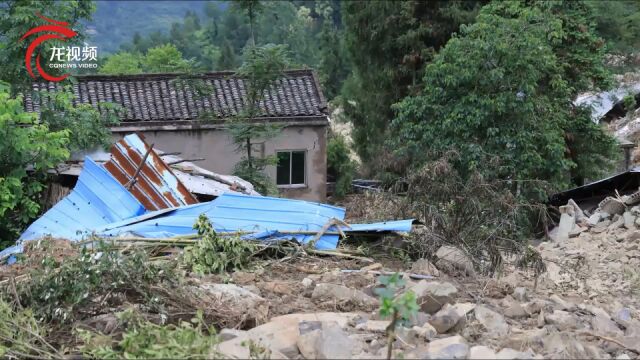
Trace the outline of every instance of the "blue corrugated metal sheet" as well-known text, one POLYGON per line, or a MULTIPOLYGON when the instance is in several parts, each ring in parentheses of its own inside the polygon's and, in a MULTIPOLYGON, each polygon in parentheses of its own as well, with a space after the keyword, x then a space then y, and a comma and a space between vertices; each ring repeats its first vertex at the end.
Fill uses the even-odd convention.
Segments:
MULTIPOLYGON (((332 218, 344 220, 345 209, 306 201, 225 193, 213 201, 147 212, 142 204, 109 172, 87 157, 76 186, 72 192, 32 224, 22 235, 17 245, 0 252, 0 257, 22 251, 22 242, 48 236, 77 240, 92 233, 108 237, 132 235, 148 238, 156 238, 195 234, 193 226, 199 216, 205 213, 217 232, 249 232, 242 237, 248 239, 271 240, 294 239, 301 243, 308 243, 332 218)), ((412 219, 371 224, 352 224, 350 228, 342 227, 346 233, 399 231, 406 232, 411 231, 412 219)), ((338 242, 337 228, 333 225, 316 243, 317 249, 335 249, 338 242)))
MULTIPOLYGON (((278 231, 282 232, 299 231, 306 231, 317 232, 332 218, 343 219, 345 214, 344 209, 327 205, 305 201, 266 197, 257 197, 235 194, 225 194, 210 202, 181 207, 171 212, 166 212, 152 219, 154 212, 143 216, 147 219, 142 221, 136 218, 113 224, 100 233, 106 236, 117 236, 128 233, 144 237, 167 237, 194 234, 193 225, 200 214, 204 214, 208 217, 217 232, 263 232, 278 231)), ((316 247, 320 249, 334 249, 337 245, 338 235, 326 235, 316 242, 316 247)), ((287 235, 286 238, 295 238, 298 242, 307 243, 314 235, 287 235)), ((253 238, 265 238, 254 234, 253 238)))
POLYGON ((70 239, 79 239, 95 230, 108 224, 130 218, 144 213, 146 209, 122 185, 103 168, 86 156, 83 170, 76 185, 70 194, 59 202, 33 223, 27 229, 21 236, 19 241, 37 239, 50 234, 55 237, 70 239))

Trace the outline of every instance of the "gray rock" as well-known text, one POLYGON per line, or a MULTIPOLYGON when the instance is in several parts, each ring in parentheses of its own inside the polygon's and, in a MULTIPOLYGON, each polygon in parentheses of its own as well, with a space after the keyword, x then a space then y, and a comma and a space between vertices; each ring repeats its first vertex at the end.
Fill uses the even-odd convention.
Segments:
POLYGON ((609 226, 609 229, 614 230, 622 227, 625 225, 625 221, 623 217, 619 215, 614 215, 614 218, 609 226))
POLYGON ((439 271, 434 264, 433 264, 428 260, 423 258, 414 262, 412 266, 411 271, 413 273, 425 275, 440 276, 440 272, 439 271))
POLYGON ((427 359, 466 359, 469 355, 469 347, 464 339, 460 336, 453 336, 445 338, 431 341, 423 355, 427 359))
POLYGON ((409 289, 415 293, 418 305, 421 307, 421 310, 429 314, 435 313, 442 308, 445 304, 454 302, 458 292, 455 286, 447 282, 429 282, 424 279, 409 289))
POLYGON ((632 320, 631 313, 630 309, 628 308, 623 307, 618 310, 614 313, 613 320, 620 325, 626 328, 628 328, 632 320))
POLYGON ((435 328, 437 332, 441 334, 445 333, 456 325, 460 321, 461 317, 457 310, 449 305, 445 305, 442 309, 432 316, 428 323, 435 328))
POLYGON ((559 223, 557 232, 554 240, 560 242, 567 241, 569 238, 569 234, 574 228, 576 224, 575 214, 575 210, 571 205, 559 206, 559 211, 561 215, 559 223))
POLYGON ((508 347, 518 349, 524 349, 528 347, 543 347, 543 339, 547 334, 547 330, 543 328, 539 329, 525 330, 521 332, 517 333, 513 333, 501 344, 505 347, 508 347))
POLYGON ((508 334, 509 330, 509 326, 506 322, 503 316, 496 312, 490 309, 483 305, 478 305, 475 309, 475 316, 478 321, 490 332, 497 336, 504 336, 508 334))
POLYGON ((391 322, 386 320, 368 320, 355 326, 356 330, 363 330, 368 332, 377 333, 385 333, 387 328, 391 322))
POLYGON ((627 211, 623 213, 624 227, 630 230, 635 228, 636 215, 635 217, 631 212, 627 211))
POLYGON ((469 355, 469 359, 478 359, 482 360, 487 359, 496 359, 496 355, 495 351, 490 348, 486 346, 474 346, 470 348, 469 355))
POLYGON ((247 332, 242 330, 223 328, 218 334, 220 341, 224 341, 232 339, 242 335, 246 333, 247 332))
POLYGON ((378 306, 378 300, 370 296, 359 290, 351 289, 345 286, 327 283, 319 283, 314 289, 312 295, 312 299, 317 300, 336 300, 342 302, 350 302, 372 308, 378 306))
POLYGON ((522 306, 518 303, 514 302, 506 308, 503 312, 504 316, 508 318, 516 319, 520 318, 524 318, 529 316, 528 314, 522 306))
POLYGON ((306 277, 301 281, 301 285, 302 283, 303 287, 308 288, 312 286, 314 282, 313 281, 313 280, 307 277, 306 277))
POLYGON ((572 303, 564 300, 554 293, 549 299, 554 303, 556 309, 568 311, 575 309, 575 304, 572 303))
POLYGON ((422 339, 429 340, 435 338, 438 333, 436 329, 434 327, 427 323, 426 323, 422 326, 415 326, 411 328, 411 331, 418 337, 422 339))
POLYGON ((496 359, 507 360, 523 359, 523 360, 536 358, 538 356, 531 351, 522 352, 509 348, 504 348, 496 354, 496 359))
POLYGON ((516 287, 513 292, 512 294, 513 298, 520 302, 524 302, 528 301, 528 292, 527 288, 523 287, 516 287))
POLYGON ((470 275, 474 274, 474 270, 473 263, 466 253, 460 249, 456 247, 450 246, 442 246, 436 251, 436 256, 439 260, 438 259, 437 265, 443 264, 445 266, 449 265, 470 275))
POLYGON ((595 333, 600 335, 607 336, 612 336, 614 337, 623 335, 623 331, 611 320, 603 315, 599 314, 594 316, 591 321, 591 325, 595 333))
POLYGON ((321 329, 316 329, 300 335, 297 340, 296 344, 302 356, 308 359, 344 359, 351 358, 352 352, 357 347, 354 340, 348 336, 336 322, 323 322, 321 329))
POLYGON ((544 318, 546 323, 554 325, 561 331, 567 330, 574 329, 581 327, 578 323, 578 318, 571 313, 565 311, 559 310, 554 310, 552 314, 545 314, 544 318))

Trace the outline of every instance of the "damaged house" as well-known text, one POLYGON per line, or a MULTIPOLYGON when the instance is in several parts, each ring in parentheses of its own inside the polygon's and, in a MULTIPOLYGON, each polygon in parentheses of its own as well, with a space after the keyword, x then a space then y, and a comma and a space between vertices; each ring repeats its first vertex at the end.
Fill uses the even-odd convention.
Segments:
MULTIPOLYGON (((72 90, 76 97, 75 102, 90 104, 101 111, 100 103, 107 102, 120 105, 124 112, 119 125, 111 128, 116 141, 131 133, 142 134, 147 142, 169 154, 179 153, 182 159, 202 159, 197 165, 215 174, 231 174, 236 163, 241 160, 242 154, 237 151, 230 135, 225 129, 225 122, 241 112, 246 103, 245 83, 232 72, 216 72, 188 77, 200 80, 207 85, 207 92, 203 94, 187 84, 179 83, 184 77, 177 74, 109 75, 78 76, 72 90)), ((261 156, 276 155, 279 160, 278 165, 267 168, 267 173, 276 183, 281 196, 289 198, 322 201, 326 198, 326 152, 328 119, 326 102, 315 74, 310 70, 289 70, 275 85, 260 104, 262 115, 252 121, 266 121, 280 124, 284 127, 277 137, 256 144, 252 152, 261 156)), ((39 112, 40 97, 33 95, 25 99, 25 110, 39 112)), ((35 95, 39 91, 56 92, 60 86, 55 83, 34 84, 35 95)))

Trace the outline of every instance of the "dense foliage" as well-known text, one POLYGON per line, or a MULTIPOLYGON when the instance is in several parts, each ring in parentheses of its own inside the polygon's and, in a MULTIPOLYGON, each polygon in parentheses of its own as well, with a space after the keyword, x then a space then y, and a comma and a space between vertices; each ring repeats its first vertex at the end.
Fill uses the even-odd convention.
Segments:
POLYGON ((343 14, 345 29, 345 51, 349 54, 353 67, 353 72, 346 82, 343 94, 343 106, 347 117, 354 125, 354 144, 358 153, 366 163, 375 163, 387 134, 387 128, 393 116, 391 105, 422 87, 424 75, 424 67, 433 57, 440 47, 445 44, 453 32, 458 30, 459 25, 473 21, 476 12, 480 5, 479 1, 437 1, 433 2, 411 1, 377 1, 365 2, 356 1, 343 3, 343 14))
POLYGON ((48 169, 69 156, 68 146, 70 131, 65 129, 52 131, 47 124, 38 121, 36 114, 24 112, 21 96, 15 98, 9 97, 8 86, 0 87, 0 147, 0 204, 0 247, 5 247, 13 242, 16 236, 29 221, 38 214, 39 208, 38 198, 41 191, 44 187, 42 180, 48 169))
POLYGON ((515 192, 536 198, 543 196, 529 181, 537 179, 546 180, 557 186, 567 186, 572 178, 575 182, 597 174, 616 151, 615 141, 590 121, 589 112, 573 106, 572 101, 578 93, 594 87, 607 86, 607 73, 603 64, 604 51, 601 39, 597 37, 588 19, 589 9, 582 2, 540 3, 536 6, 526 6, 518 1, 485 5, 473 25, 463 26, 459 35, 452 38, 425 69, 424 87, 419 95, 406 98, 395 106, 397 116, 393 123, 395 131, 389 142, 413 167, 427 160, 429 148, 437 154, 451 148, 459 149, 461 155, 458 164, 464 171, 479 168, 490 178, 510 180, 515 192), (485 156, 501 157, 501 167, 482 166, 485 156))

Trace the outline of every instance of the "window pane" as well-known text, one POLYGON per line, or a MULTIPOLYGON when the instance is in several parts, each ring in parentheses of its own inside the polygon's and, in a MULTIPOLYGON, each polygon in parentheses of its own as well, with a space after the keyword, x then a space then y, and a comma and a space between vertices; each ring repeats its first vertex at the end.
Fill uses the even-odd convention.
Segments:
POLYGON ((290 184, 290 158, 291 152, 278 152, 277 155, 278 159, 277 170, 277 177, 276 181, 278 185, 286 185, 290 184))
POLYGON ((292 153, 292 161, 291 184, 305 184, 305 151, 296 151, 292 153))

